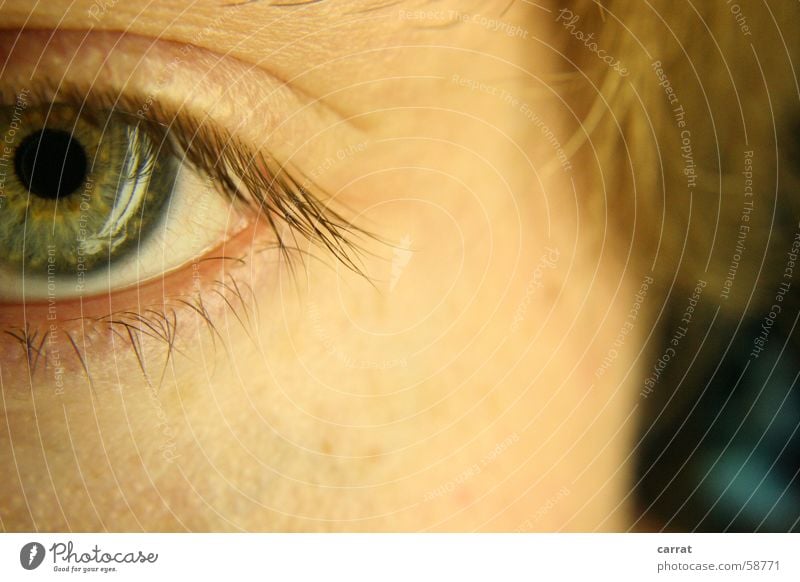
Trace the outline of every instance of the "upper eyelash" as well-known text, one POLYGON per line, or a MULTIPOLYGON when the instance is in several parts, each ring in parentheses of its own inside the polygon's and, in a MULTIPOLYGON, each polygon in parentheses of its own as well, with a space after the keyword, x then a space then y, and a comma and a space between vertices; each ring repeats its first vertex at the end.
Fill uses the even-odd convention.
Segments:
MULTIPOLYGON (((134 92, 118 93, 107 90, 82 91, 73 85, 52 86, 45 82, 28 89, 25 99, 36 105, 55 103, 70 105, 85 115, 97 111, 112 111, 142 123, 156 147, 169 148, 172 153, 212 180, 222 194, 256 209, 269 225, 275 237, 275 244, 291 267, 292 250, 300 250, 296 244, 288 245, 287 236, 281 232, 279 221, 288 226, 289 237, 295 244, 299 235, 322 246, 347 268, 363 276, 360 258, 362 250, 358 237, 377 239, 377 236, 350 222, 324 202, 331 198, 296 168, 280 164, 266 152, 251 147, 211 121, 201 120, 185 109, 171 111, 154 101, 145 109, 141 107, 148 99, 134 92)), ((9 95, 12 99, 5 98, 10 89, 0 87, 0 103, 14 103, 16 94, 9 95)))

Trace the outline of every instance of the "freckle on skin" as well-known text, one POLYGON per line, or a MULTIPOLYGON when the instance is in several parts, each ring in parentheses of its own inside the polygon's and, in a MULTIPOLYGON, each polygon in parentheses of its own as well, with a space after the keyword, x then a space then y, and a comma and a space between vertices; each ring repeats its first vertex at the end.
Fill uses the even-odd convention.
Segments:
POLYGON ((457 504, 461 507, 469 505, 472 501, 472 495, 468 487, 462 487, 455 492, 455 497, 457 504))
POLYGON ((330 454, 332 450, 330 442, 331 441, 325 440, 321 443, 320 448, 320 452, 324 454, 328 455, 330 454))

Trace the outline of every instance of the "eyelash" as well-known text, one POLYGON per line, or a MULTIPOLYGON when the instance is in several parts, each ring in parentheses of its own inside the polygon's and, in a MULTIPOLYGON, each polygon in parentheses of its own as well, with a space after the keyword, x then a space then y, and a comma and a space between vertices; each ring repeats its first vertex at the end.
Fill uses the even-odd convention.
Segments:
MULTIPOLYGON (((169 153, 185 160, 195 170, 212 181, 221 194, 254 210, 257 218, 265 219, 273 234, 274 245, 293 273, 293 251, 303 257, 297 242, 299 236, 315 242, 349 269, 363 276, 359 258, 362 250, 358 237, 378 238, 349 222, 322 201, 331 199, 295 168, 281 165, 265 152, 256 150, 241 142, 210 120, 206 122, 185 110, 170 111, 145 96, 132 93, 118 94, 108 91, 82 91, 72 86, 55 86, 44 82, 26 91, 26 99, 33 104, 57 102, 92 111, 113 110, 143 123, 154 143, 170 149, 169 153)), ((166 348, 165 370, 173 354, 177 322, 174 310, 180 306, 169 306, 166 302, 157 309, 149 308, 141 312, 119 311, 100 318, 82 317, 93 324, 104 323, 118 336, 129 341, 145 377, 150 383, 140 347, 141 337, 146 336, 163 340, 166 348)), ((26 325, 25 329, 4 329, 4 333, 19 341, 26 355, 30 374, 34 373, 43 355, 46 368, 48 331, 42 334, 26 325)), ((240 314, 240 308, 248 308, 240 284, 229 275, 230 281, 217 281, 211 291, 221 297, 248 334, 252 336, 245 323, 250 319, 248 313, 240 314), (225 294, 232 294, 235 298, 232 303, 225 294)), ((179 298, 176 302, 195 312, 206 322, 216 347, 216 337, 222 339, 202 301, 201 295, 192 302, 179 298)), ((91 376, 78 344, 68 332, 64 331, 90 382, 91 376)), ((0 103, 14 103, 16 95, 0 87, 0 103)))
MULTIPOLYGON (((192 168, 210 178, 223 195, 242 202, 259 213, 268 223, 274 232, 276 244, 286 259, 291 260, 289 250, 297 248, 288 246, 279 226, 279 220, 290 228, 293 240, 299 235, 320 244, 345 266, 363 275, 357 256, 361 249, 356 239, 359 235, 374 238, 372 234, 354 225, 321 201, 331 199, 296 168, 280 164, 265 152, 251 148, 211 122, 204 122, 184 109, 173 111, 162 109, 159 103, 138 94, 117 94, 106 91, 82 92, 75 87, 41 84, 28 91, 29 100, 34 104, 56 102, 68 105, 80 110, 111 110, 144 123, 153 143, 171 149, 170 153, 187 161, 192 168)), ((0 103, 13 103, 16 95, 8 95, 0 88, 0 103)))

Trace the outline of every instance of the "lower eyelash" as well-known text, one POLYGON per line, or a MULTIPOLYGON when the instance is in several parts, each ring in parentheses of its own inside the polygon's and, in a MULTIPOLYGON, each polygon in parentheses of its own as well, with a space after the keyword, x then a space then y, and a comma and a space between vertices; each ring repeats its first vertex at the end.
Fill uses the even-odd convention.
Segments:
POLYGON ((227 344, 217 324, 218 318, 227 312, 251 340, 255 342, 254 323, 257 297, 248 283, 228 273, 224 280, 215 280, 204 291, 199 291, 189 298, 185 296, 166 299, 161 305, 151 305, 139 311, 124 310, 100 317, 82 317, 63 322, 59 325, 44 324, 0 329, 0 334, 7 337, 0 361, 7 362, 22 359, 32 386, 47 369, 52 373, 57 392, 66 387, 67 378, 74 383, 75 373, 82 374, 93 389, 96 384, 89 356, 98 349, 110 349, 109 344, 130 349, 146 384, 156 390, 160 387, 175 356, 192 358, 198 348, 196 334, 182 346, 180 331, 193 320, 206 328, 214 351, 227 344), (206 303, 213 299, 218 307, 212 311, 206 303), (8 341, 16 347, 16 357, 9 346, 8 341))

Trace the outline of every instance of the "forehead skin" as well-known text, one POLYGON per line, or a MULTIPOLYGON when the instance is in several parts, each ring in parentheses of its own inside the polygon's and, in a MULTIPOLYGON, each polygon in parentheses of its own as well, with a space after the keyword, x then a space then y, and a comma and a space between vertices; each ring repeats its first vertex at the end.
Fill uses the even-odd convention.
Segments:
MULTIPOLYGON (((59 0, 32 4, 26 0, 12 0, 3 6, 3 28, 36 28, 125 32, 198 46, 259 66, 298 87, 321 92, 354 79, 384 76, 388 72, 394 75, 417 68, 419 58, 398 59, 398 48, 415 46, 442 49, 451 68, 454 56, 445 49, 453 46, 460 51, 489 52, 502 60, 519 61, 513 55, 533 50, 527 43, 509 42, 509 37, 492 29, 491 19, 500 20, 509 27, 519 25, 526 38, 539 37, 546 29, 543 22, 551 19, 550 10, 527 2, 500 3, 476 1, 427 3, 412 0, 378 3, 361 0, 276 3, 268 0, 226 4, 223 0, 161 0, 145 4, 107 0, 59 0), (480 16, 483 23, 458 21, 463 15, 480 16), (305 75, 309 68, 324 67, 313 75, 305 75)), ((442 57, 437 50, 425 53, 426 68, 442 57)), ((471 58, 467 52, 461 58, 471 58)))

